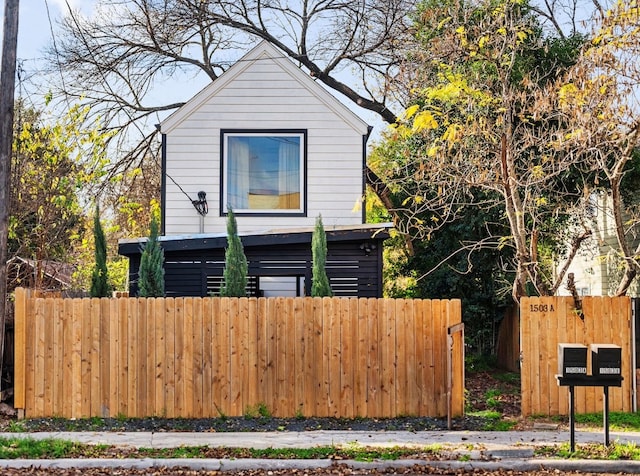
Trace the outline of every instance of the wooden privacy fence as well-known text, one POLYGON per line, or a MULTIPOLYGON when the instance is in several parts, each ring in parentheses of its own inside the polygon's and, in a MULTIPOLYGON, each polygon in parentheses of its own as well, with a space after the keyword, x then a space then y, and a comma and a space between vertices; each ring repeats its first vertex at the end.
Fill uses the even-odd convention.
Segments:
POLYGON ((26 417, 60 416, 70 418, 128 416, 198 417, 241 416, 262 403, 275 416, 391 417, 400 415, 447 416, 447 353, 451 348, 453 384, 450 399, 453 416, 463 414, 463 344, 459 332, 453 335, 453 344, 448 344, 447 328, 461 322, 460 300, 408 300, 345 298, 174 298, 32 299, 28 290, 20 289, 16 291, 15 370, 15 407, 26 417))
MULTIPOLYGON (((557 343, 602 344, 615 344, 622 347, 622 375, 624 379, 621 388, 610 387, 610 411, 632 411, 633 383, 635 376, 632 363, 632 334, 630 297, 584 297, 582 301, 582 315, 575 310, 573 297, 545 297, 541 298, 523 298, 520 303, 522 408, 523 416, 540 414, 547 415, 567 415, 569 411, 569 387, 558 387, 555 376, 558 372, 557 343)), ((575 387, 575 408, 577 413, 602 412, 603 387, 575 387)))

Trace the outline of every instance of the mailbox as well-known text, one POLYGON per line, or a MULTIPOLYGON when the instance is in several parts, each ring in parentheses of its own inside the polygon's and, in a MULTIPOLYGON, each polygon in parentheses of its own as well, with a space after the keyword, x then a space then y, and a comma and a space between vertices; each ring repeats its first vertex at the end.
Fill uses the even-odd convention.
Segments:
POLYGON ((587 376, 587 348, 585 345, 573 343, 560 343, 558 346, 558 372, 562 377, 581 376, 587 376))
POLYGON ((621 347, 613 344, 591 344, 592 375, 602 377, 613 376, 617 377, 621 375, 621 347))

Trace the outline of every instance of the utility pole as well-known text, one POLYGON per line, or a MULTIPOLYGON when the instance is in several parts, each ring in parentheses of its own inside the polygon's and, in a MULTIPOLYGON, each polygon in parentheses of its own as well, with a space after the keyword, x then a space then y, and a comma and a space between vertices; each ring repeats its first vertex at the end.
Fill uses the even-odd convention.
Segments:
POLYGON ((7 318, 7 266, 8 252, 7 248, 9 216, 11 163, 13 134, 15 78, 17 58, 17 45, 19 6, 19 0, 5 0, 4 15, 4 24, 2 50, 2 58, 0 66, 0 392, 4 392, 2 378, 4 367, 5 330, 7 318))

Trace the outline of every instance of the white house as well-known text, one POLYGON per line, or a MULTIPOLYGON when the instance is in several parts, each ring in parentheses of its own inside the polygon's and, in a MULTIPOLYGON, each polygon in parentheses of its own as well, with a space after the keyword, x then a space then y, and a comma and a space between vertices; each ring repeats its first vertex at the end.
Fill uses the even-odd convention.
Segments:
POLYGON ((164 147, 163 161, 166 182, 163 188, 164 234, 224 233, 227 208, 233 208, 241 232, 274 228, 313 226, 316 217, 322 213, 324 226, 363 224, 361 203, 364 191, 363 173, 369 126, 281 52, 266 42, 262 42, 178 110, 160 124, 164 147), (201 191, 206 193, 208 212, 202 223, 192 203, 201 191))
MULTIPOLYGON (((592 231, 592 236, 583 245, 569 267, 567 273, 573 273, 575 286, 579 295, 605 296, 614 294, 622 276, 621 260, 618 256, 619 250, 616 237, 611 198, 607 193, 595 193, 590 196, 588 213, 590 220, 588 224, 592 231)), ((638 281, 637 279, 627 292, 631 296, 639 296, 638 281)), ((565 286, 561 286, 558 291, 558 295, 571 295, 570 291, 565 286)), ((632 241, 634 249, 638 242, 637 238, 629 237, 632 241)))
MULTIPOLYGON (((308 295, 311 281, 311 237, 316 218, 321 214, 328 240, 327 273, 335 295, 377 297, 382 296, 382 241, 388 237, 388 225, 365 224, 363 199, 365 188, 366 147, 371 128, 283 53, 263 41, 218 78, 160 124, 162 139, 162 243, 165 253, 165 284, 167 295, 205 295, 218 292, 223 272, 228 208, 233 209, 249 263, 250 285, 247 293, 258 295, 308 295)), ((119 252, 130 259, 130 292, 135 295, 142 239, 120 242, 119 252)))

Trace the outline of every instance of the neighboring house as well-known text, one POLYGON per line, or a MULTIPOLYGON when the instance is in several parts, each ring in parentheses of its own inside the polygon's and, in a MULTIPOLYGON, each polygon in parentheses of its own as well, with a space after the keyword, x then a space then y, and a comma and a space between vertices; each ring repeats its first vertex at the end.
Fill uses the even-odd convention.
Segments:
MULTIPOLYGON (((310 290, 311 234, 317 216, 322 215, 328 243, 327 272, 334 290, 338 295, 363 296, 382 296, 382 242, 388 235, 388 225, 364 225, 364 203, 366 145, 371 128, 322 86, 273 46, 263 41, 222 75, 161 123, 162 143, 162 245, 165 252, 166 295, 204 295, 217 291, 222 274, 226 241, 226 219, 229 208, 233 209, 250 265, 251 293, 257 295, 306 295, 310 290)), ((141 240, 121 241, 119 252, 130 258, 130 292, 135 295, 141 240)))
MULTIPOLYGON (((576 289, 579 295, 604 296, 610 295, 615 292, 622 275, 621 261, 618 256, 619 249, 614 229, 615 225, 611 205, 611 197, 604 193, 591 195, 589 202, 588 215, 590 219, 589 225, 593 232, 592 237, 585 242, 568 269, 568 273, 573 273, 576 289)), ((638 296, 638 284, 636 280, 632 285, 627 294, 631 296, 638 296)), ((570 291, 563 284, 558 291, 558 295, 571 295, 570 291)), ((637 238, 632 247, 637 246, 637 238)))
POLYGON ((33 288, 44 291, 60 291, 70 289, 74 267, 69 264, 48 260, 42 260, 38 261, 18 256, 15 256, 7 261, 7 276, 8 290, 11 292, 17 287, 33 288))

